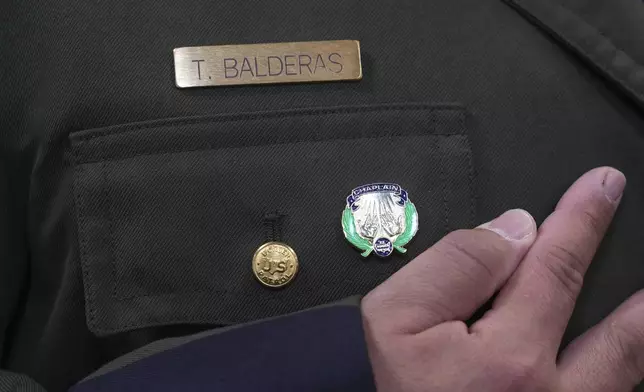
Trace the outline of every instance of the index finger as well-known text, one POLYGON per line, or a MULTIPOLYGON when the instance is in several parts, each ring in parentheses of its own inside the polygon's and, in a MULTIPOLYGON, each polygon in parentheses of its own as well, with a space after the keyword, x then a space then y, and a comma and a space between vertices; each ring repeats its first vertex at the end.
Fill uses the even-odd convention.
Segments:
POLYGON ((626 181, 623 173, 611 168, 599 168, 590 171, 577 180, 562 197, 555 210, 541 226, 535 243, 497 298, 490 312, 472 327, 476 329, 490 329, 507 334, 515 334, 523 340, 557 351, 582 285, 584 275, 610 223, 621 198, 626 181), (507 325, 512 325, 513 331, 507 331, 507 325))

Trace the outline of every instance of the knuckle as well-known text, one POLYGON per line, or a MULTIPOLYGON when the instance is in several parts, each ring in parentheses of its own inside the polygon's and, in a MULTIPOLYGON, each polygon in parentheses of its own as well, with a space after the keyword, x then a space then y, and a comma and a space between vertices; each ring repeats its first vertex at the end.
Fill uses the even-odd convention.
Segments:
POLYGON ((457 266, 462 266, 462 272, 468 274, 472 275, 472 278, 476 278, 483 274, 489 277, 493 277, 497 275, 497 271, 505 256, 509 249, 508 245, 504 244, 505 241, 489 240, 496 237, 493 233, 477 233, 471 230, 458 230, 449 234, 436 244, 435 249, 438 252, 445 258, 457 266), (481 238, 481 235, 486 235, 492 234, 494 237, 481 238))
POLYGON ((626 371, 630 375, 635 379, 641 379, 644 375, 644 325, 637 322, 625 319, 618 319, 611 323, 608 333, 606 335, 606 341, 618 362, 626 371))
POLYGON ((578 212, 579 219, 582 226, 583 232, 589 233, 593 240, 599 240, 603 235, 608 225, 609 219, 606 212, 605 212, 600 208, 595 208, 591 209, 585 208, 578 212))
POLYGON ((497 380, 500 380, 502 384, 512 386, 513 390, 523 391, 524 390, 532 390, 541 383, 541 368, 535 359, 524 358, 514 358, 498 363, 494 364, 491 369, 492 376, 497 380))
POLYGON ((578 249, 578 247, 553 244, 549 248, 541 258, 540 262, 542 263, 549 274, 553 278, 557 281, 566 295, 573 299, 575 299, 583 284, 584 276, 587 266, 587 262, 578 249))
POLYGON ((364 314, 372 314, 374 309, 378 309, 379 301, 377 297, 377 294, 374 293, 375 289, 374 290, 370 292, 362 298, 360 305, 362 310, 364 314))
POLYGON ((387 310, 398 305, 397 299, 400 294, 397 290, 392 290, 387 286, 387 282, 386 282, 376 287, 369 292, 361 299, 360 304, 363 315, 371 317, 377 317, 382 314, 387 312, 387 310))

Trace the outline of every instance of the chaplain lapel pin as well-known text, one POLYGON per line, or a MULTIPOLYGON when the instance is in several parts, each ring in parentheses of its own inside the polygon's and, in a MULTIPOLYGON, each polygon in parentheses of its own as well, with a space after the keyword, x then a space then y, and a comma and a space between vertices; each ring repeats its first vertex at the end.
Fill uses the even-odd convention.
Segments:
POLYGON ((346 199, 346 206, 342 215, 342 226, 345 238, 355 247, 362 252, 362 256, 366 257, 372 252, 381 257, 390 256, 395 250, 401 253, 406 253, 405 246, 409 243, 418 231, 418 216, 415 206, 411 201, 407 192, 400 185, 389 183, 378 183, 356 187, 346 199))

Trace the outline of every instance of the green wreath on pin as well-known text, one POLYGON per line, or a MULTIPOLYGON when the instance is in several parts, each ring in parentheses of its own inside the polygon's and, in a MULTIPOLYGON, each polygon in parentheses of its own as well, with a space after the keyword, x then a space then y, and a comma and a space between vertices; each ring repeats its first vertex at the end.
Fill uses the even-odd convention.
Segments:
POLYGON ((363 251, 362 256, 365 257, 371 253, 373 249, 372 243, 368 240, 363 238, 356 231, 354 218, 352 213, 350 207, 346 207, 343 213, 342 220, 343 229, 347 240, 357 248, 363 251))
MULTIPOLYGON (((368 256, 373 250, 373 246, 372 242, 360 236, 357 232, 355 225, 355 221, 352 213, 350 207, 346 207, 343 213, 342 220, 343 227, 347 240, 354 246, 364 252, 360 255, 364 257, 368 256)), ((408 251, 404 247, 414 237, 413 228, 413 218, 417 212, 414 204, 410 202, 407 202, 405 208, 405 230, 397 238, 393 243, 393 247, 401 253, 405 253, 408 251)))

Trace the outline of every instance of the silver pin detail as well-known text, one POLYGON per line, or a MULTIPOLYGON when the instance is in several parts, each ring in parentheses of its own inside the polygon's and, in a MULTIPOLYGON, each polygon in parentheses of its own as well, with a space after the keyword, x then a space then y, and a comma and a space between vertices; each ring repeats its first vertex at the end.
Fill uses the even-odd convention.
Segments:
POLYGON ((345 237, 353 246, 362 251, 362 256, 366 257, 372 252, 381 257, 390 256, 395 250, 401 253, 406 253, 405 247, 413 238, 418 230, 418 216, 415 206, 410 200, 408 194, 401 186, 391 183, 377 183, 360 186, 354 189, 346 199, 347 203, 342 216, 342 226, 345 237))

